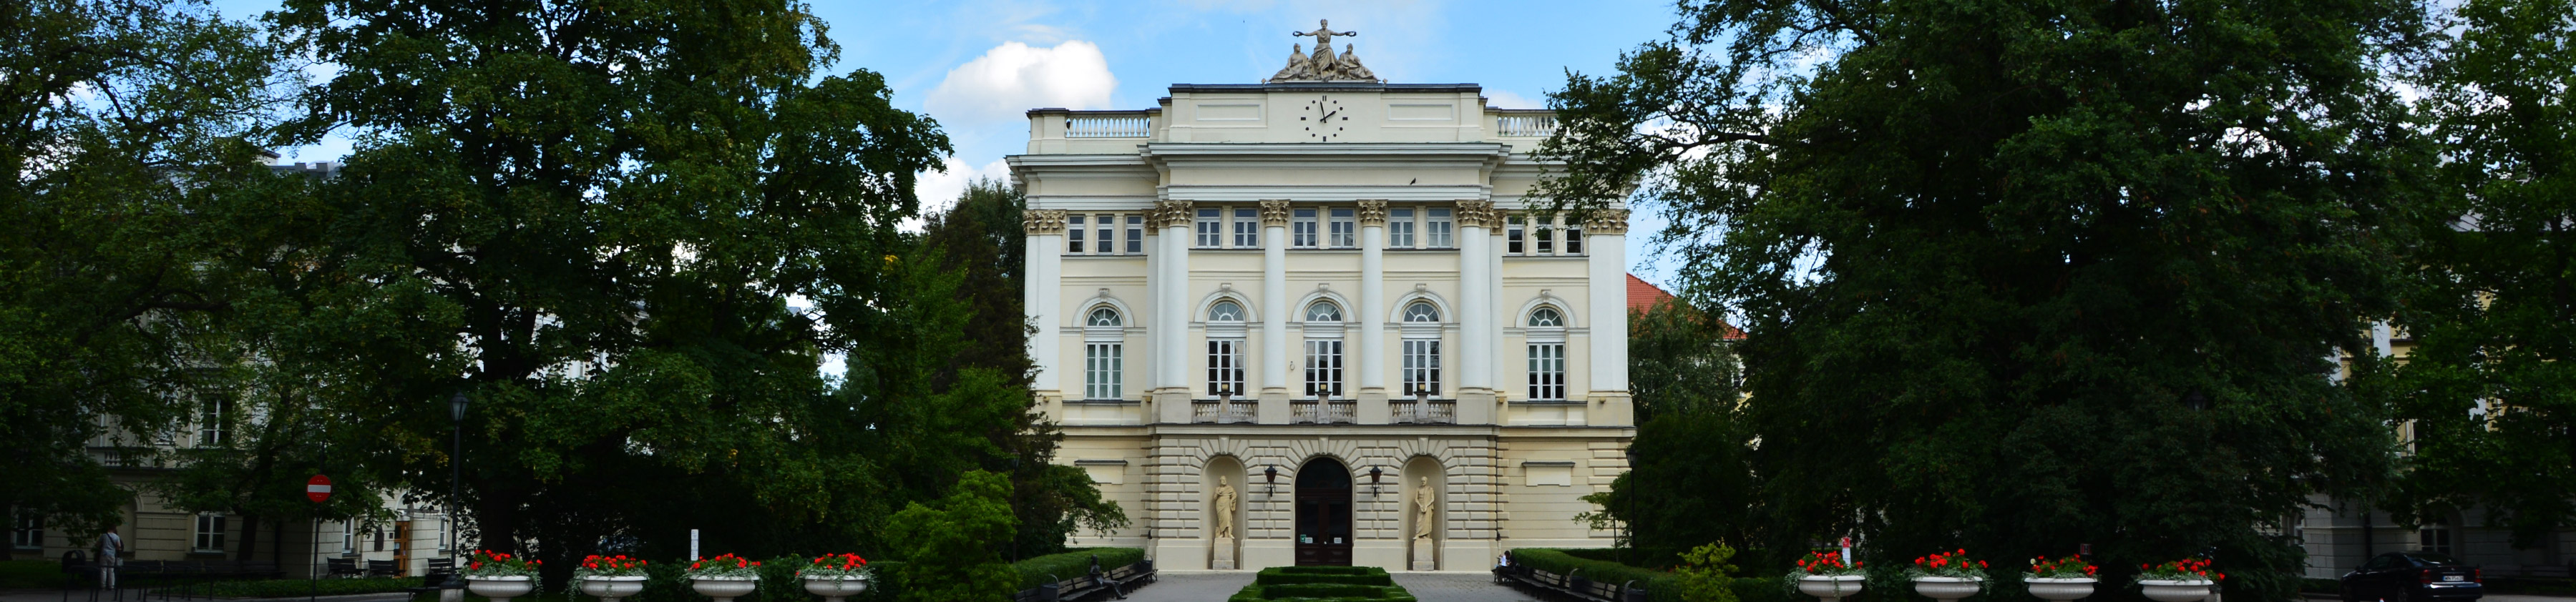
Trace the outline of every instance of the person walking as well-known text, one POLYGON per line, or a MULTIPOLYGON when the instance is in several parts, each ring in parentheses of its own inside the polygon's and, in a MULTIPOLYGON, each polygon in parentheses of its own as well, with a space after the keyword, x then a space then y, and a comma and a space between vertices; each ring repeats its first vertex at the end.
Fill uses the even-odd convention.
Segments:
POLYGON ((114 527, 110 527, 99 538, 98 565, 100 573, 100 584, 103 589, 117 589, 117 568, 122 563, 120 554, 126 547, 114 527))

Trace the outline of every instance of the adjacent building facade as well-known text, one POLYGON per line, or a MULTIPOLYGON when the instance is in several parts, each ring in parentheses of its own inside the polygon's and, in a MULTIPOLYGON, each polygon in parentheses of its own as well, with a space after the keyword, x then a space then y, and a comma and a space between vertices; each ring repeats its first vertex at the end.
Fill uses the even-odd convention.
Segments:
POLYGON ((1380 84, 1351 56, 1321 45, 1263 84, 1175 85, 1157 107, 1139 111, 1032 110, 1028 153, 1008 158, 1014 179, 1028 195, 1026 308, 1042 406, 1067 431, 1059 459, 1085 468, 1136 522, 1132 527, 1081 543, 1146 547, 1164 569, 1254 568, 1294 564, 1358 564, 1401 570, 1482 570, 1508 547, 1603 547, 1613 535, 1576 520, 1626 465, 1623 453, 1634 433, 1626 373, 1626 210, 1612 207, 1576 219, 1527 196, 1543 165, 1528 154, 1554 127, 1550 112, 1487 108, 1476 84, 1380 84))

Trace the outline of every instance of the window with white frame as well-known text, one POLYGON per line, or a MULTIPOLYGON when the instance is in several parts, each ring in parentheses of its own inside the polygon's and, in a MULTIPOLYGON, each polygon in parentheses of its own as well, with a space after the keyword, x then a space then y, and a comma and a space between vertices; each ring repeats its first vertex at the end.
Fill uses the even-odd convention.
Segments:
POLYGON ((1245 320, 1244 313, 1240 305, 1230 300, 1222 300, 1212 305, 1209 313, 1208 322, 1240 323, 1245 320))
POLYGON ((1245 392, 1245 371, 1242 339, 1211 339, 1207 341, 1208 347, 1208 389, 1211 396, 1243 396, 1245 392))
POLYGON ((221 553, 225 547, 225 530, 226 516, 220 513, 204 512, 196 515, 193 533, 192 551, 200 553, 221 553))
POLYGON ((1506 217, 1505 233, 1506 245, 1506 253, 1516 255, 1525 253, 1526 246, 1525 233, 1525 218, 1519 214, 1513 214, 1506 217))
POLYGON ((1143 254, 1144 224, 1144 216, 1140 214, 1125 215, 1125 228, 1124 252, 1128 254, 1143 254))
POLYGON ((1309 306, 1306 317, 1306 322, 1333 322, 1337 323, 1342 321, 1341 313, 1337 305, 1329 301, 1318 301, 1309 306))
POLYGON ((229 401, 221 399, 210 399, 200 404, 198 417, 198 435, 196 443, 198 447, 219 447, 227 443, 229 428, 228 419, 229 401))
POLYGON ((1291 213, 1291 246, 1299 248, 1313 248, 1318 246, 1318 210, 1310 208, 1306 209, 1294 209, 1291 213))
POLYGON ((1118 217, 1114 214, 1095 214, 1096 236, 1094 241, 1093 252, 1097 254, 1110 254, 1116 249, 1114 237, 1118 217))
POLYGON ((1305 395, 1312 398, 1337 398, 1343 394, 1343 341, 1338 337, 1343 319, 1341 308, 1329 301, 1316 301, 1307 308, 1305 318, 1309 338, 1305 342, 1305 395))
POLYGON ((1533 311, 1529 320, 1527 326, 1543 328, 1550 327, 1563 327, 1563 320, 1561 314, 1555 308, 1542 306, 1533 311))
POLYGON ((1426 396, 1438 398, 1441 394, 1441 367, 1440 340, 1436 338, 1407 338, 1402 341, 1402 395, 1406 397, 1426 396))
POLYGON ((44 518, 42 513, 28 508, 12 508, 10 519, 10 538, 11 546, 16 549, 42 549, 44 541, 44 518))
POLYGON ((1067 253, 1072 254, 1083 254, 1087 249, 1085 242, 1086 226, 1086 218, 1081 215, 1070 215, 1066 218, 1067 224, 1067 238, 1068 242, 1067 253))
POLYGON ((1122 400, 1123 343, 1107 342, 1086 343, 1085 398, 1092 400, 1122 400))
POLYGON ((341 553, 345 555, 357 553, 357 545, 358 523, 354 520, 345 520, 340 523, 341 541, 341 553))
POLYGON ((1387 249, 1402 249, 1413 248, 1416 243, 1416 235, 1415 210, 1408 208, 1393 208, 1388 210, 1387 227, 1387 249))
POLYGON ((2449 554, 2453 552, 2452 537, 2452 530, 2439 523, 2424 524, 2418 531, 2417 549, 2421 551, 2449 554))
POLYGON ((1571 255, 1579 255, 1583 253, 1584 230, 1580 224, 1568 224, 1563 231, 1564 252, 1571 255))
POLYGON ((1430 208, 1425 211, 1424 227, 1425 235, 1424 248, 1454 248, 1453 232, 1455 224, 1452 208, 1430 208))
POLYGON ((1565 344, 1561 343, 1532 343, 1528 345, 1528 399, 1532 401, 1563 401, 1566 395, 1565 378, 1565 344))
POLYGON ((1555 230, 1551 224, 1543 220, 1534 220, 1532 237, 1535 245, 1535 254, 1542 255, 1551 255, 1555 253, 1555 230))
POLYGON ((1232 223, 1233 245, 1237 248, 1254 249, 1261 248, 1260 234, 1261 226, 1258 216, 1258 210, 1254 208, 1238 208, 1233 211, 1232 223))
POLYGON ((1214 208, 1197 209, 1194 220, 1195 246, 1199 248, 1217 248, 1223 245, 1223 233, 1222 228, 1223 210, 1214 208))
POLYGON ((1357 237, 1356 214, 1355 209, 1345 208, 1329 209, 1329 222, 1330 246, 1336 248, 1349 248, 1358 246, 1357 237))

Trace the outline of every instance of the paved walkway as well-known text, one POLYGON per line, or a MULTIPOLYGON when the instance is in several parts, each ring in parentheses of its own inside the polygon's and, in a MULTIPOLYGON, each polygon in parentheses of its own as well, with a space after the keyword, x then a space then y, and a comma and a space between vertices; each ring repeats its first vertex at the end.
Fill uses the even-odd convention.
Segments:
MULTIPOLYGON (((1485 573, 1425 573, 1399 572, 1393 574, 1394 580, 1423 602, 1539 602, 1536 598, 1525 592, 1493 583, 1492 575, 1485 573)), ((1131 593, 1125 602, 1221 602, 1253 581, 1251 572, 1204 572, 1176 573, 1166 572, 1160 576, 1158 582, 1131 593)))

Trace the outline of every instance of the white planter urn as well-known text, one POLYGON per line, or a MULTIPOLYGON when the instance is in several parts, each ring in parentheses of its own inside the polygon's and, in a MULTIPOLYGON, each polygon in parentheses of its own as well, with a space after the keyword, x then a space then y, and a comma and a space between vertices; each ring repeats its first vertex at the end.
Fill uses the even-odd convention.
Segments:
POLYGON ((1948 577, 1918 577, 1913 579, 1914 587, 1918 594, 1945 602, 1960 599, 1980 593, 1983 579, 1948 577))
POLYGON ((1799 578, 1797 584, 1800 592, 1820 599, 1825 602, 1837 602, 1843 598, 1857 594, 1862 590, 1865 577, 1861 575, 1847 575, 1845 576, 1806 576, 1799 578))
POLYGON ((581 592, 611 602, 640 593, 644 587, 645 576, 626 576, 624 577, 587 577, 580 580, 579 588, 581 592))
POLYGON ((465 577, 466 589, 475 595, 490 599, 494 602, 506 602, 513 598, 526 595, 534 590, 534 582, 529 576, 512 576, 472 577, 465 577))
POLYGON ((2081 578, 2029 578, 2024 581, 2031 595, 2039 598, 2056 602, 2065 602, 2087 597, 2094 592, 2098 579, 2085 577, 2081 578))
POLYGON ((2212 580, 2142 580, 2138 582, 2142 587, 2145 596, 2158 602, 2196 602, 2207 598, 2211 593, 2212 580))
POLYGON ((864 592, 867 588, 867 580, 863 578, 848 578, 844 579, 807 577, 803 581, 806 591, 824 598, 829 602, 841 602, 846 598, 864 592))
POLYGON ((732 599, 752 593, 756 589, 757 581, 754 577, 700 577, 692 579, 692 590, 721 602, 730 602, 732 599))

